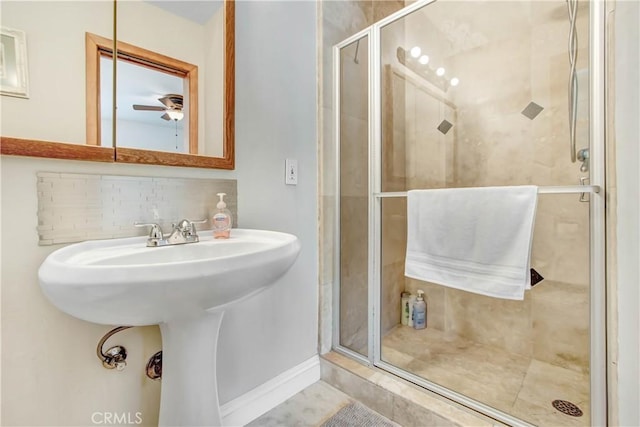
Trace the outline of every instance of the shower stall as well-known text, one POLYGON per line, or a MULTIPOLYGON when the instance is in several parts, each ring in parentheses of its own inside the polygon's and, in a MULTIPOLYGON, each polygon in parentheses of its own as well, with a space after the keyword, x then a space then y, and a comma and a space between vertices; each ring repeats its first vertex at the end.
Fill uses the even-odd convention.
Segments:
POLYGON ((388 371, 454 401, 511 425, 606 425, 606 397, 604 213, 604 1, 487 1, 427 0, 414 3, 334 46, 334 138, 336 142, 336 214, 333 349, 388 371), (407 240, 407 190, 427 189, 535 185, 539 188, 531 261, 541 280, 519 301, 493 298, 405 277, 404 268, 407 240), (427 307, 427 329, 418 330, 401 323, 401 293, 414 294, 424 290, 427 307))

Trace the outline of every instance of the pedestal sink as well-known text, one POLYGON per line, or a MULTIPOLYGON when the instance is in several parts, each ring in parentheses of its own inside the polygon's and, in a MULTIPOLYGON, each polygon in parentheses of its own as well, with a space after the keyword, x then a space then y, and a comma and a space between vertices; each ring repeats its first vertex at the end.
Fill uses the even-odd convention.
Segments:
POLYGON ((225 309, 232 304, 261 291, 285 273, 293 263, 300 249, 298 239, 290 234, 259 230, 233 229, 231 238, 226 240, 213 239, 207 231, 200 232, 201 242, 155 248, 146 248, 146 237, 141 237, 85 242, 67 246, 52 253, 40 267, 39 277, 42 290, 49 300, 61 310, 75 317, 91 322, 110 325, 160 325, 163 342, 163 371, 159 425, 221 425, 216 378, 216 350, 219 330, 225 309))

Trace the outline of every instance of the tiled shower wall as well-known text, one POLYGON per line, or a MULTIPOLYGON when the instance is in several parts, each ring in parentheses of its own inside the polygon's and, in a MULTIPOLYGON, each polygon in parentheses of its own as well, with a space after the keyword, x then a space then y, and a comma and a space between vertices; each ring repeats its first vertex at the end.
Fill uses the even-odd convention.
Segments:
POLYGON ((40 172, 37 175, 38 209, 38 232, 40 245, 48 245, 77 242, 92 239, 104 239, 148 235, 148 227, 134 227, 135 222, 158 223, 166 233, 171 231, 171 224, 183 219, 196 220, 207 219, 206 223, 196 225, 199 230, 211 229, 210 219, 215 211, 218 198, 215 193, 225 192, 227 206, 233 214, 233 226, 237 228, 237 186, 235 180, 169 178, 40 172))

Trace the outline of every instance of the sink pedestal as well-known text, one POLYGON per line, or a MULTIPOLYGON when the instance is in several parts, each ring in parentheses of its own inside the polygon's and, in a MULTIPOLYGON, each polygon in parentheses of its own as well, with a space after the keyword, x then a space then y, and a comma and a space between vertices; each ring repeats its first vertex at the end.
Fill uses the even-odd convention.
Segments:
POLYGON ((224 311, 203 312, 193 317, 173 320, 169 322, 160 324, 163 346, 161 400, 159 422, 159 426, 221 426, 221 420, 217 386, 216 365, 217 342, 224 311))

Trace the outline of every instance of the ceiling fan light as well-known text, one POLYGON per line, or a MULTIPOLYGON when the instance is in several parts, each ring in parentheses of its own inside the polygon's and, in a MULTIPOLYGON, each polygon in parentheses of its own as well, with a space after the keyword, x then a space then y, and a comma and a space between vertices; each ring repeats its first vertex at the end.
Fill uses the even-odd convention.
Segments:
POLYGON ((172 120, 178 121, 183 119, 184 115, 184 114, 182 111, 178 110, 169 110, 165 112, 170 118, 172 120))

